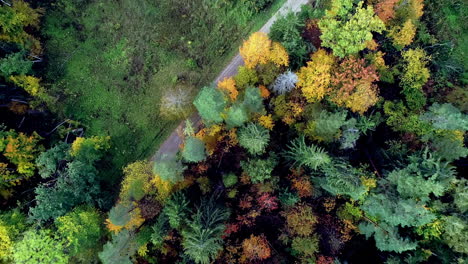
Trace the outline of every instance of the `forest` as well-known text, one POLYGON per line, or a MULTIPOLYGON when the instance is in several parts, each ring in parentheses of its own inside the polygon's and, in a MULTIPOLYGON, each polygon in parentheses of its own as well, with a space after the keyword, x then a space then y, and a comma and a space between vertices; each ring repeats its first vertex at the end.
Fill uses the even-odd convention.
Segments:
POLYGON ((266 33, 258 30, 277 12, 295 0, 44 0, 0 0, 0 263, 200 264, 270 263, 275 264, 433 263, 468 264, 468 5, 465 0, 310 0, 297 11, 279 15, 266 33), (234 75, 212 82, 238 52, 243 61, 234 75), (182 140, 176 152, 153 156, 172 133, 182 140))

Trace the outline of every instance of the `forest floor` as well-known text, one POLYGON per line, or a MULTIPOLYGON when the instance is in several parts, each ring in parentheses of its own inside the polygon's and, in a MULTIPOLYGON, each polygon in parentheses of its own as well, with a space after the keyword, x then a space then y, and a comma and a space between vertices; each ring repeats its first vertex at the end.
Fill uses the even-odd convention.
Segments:
MULTIPOLYGON (((168 157, 172 157, 176 155, 183 140, 182 134, 185 126, 185 121, 184 119, 170 135, 160 146, 157 152, 152 156, 151 160, 154 161, 159 159, 164 156, 168 157)), ((302 5, 308 4, 309 0, 287 0, 279 10, 257 31, 263 32, 268 34, 273 23, 279 18, 291 11, 296 12, 300 11, 302 5)), ((224 79, 233 76, 237 73, 239 66, 243 65, 243 60, 238 52, 236 55, 223 70, 217 77, 214 82, 215 84, 224 79)), ((196 113, 189 117, 193 124, 199 125, 201 120, 199 115, 196 113)))

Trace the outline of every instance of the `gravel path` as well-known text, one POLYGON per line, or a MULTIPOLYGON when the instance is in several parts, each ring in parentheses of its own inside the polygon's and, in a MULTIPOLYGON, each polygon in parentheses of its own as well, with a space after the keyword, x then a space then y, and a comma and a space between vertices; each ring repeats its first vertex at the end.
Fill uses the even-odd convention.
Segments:
MULTIPOLYGON (((160 158, 164 155, 170 156, 175 156, 179 149, 179 147, 182 142, 182 132, 185 125, 185 120, 179 124, 179 125, 171 134, 161 145, 159 149, 156 153, 151 159, 152 161, 156 160, 160 158)), ((270 18, 262 27, 259 31, 262 32, 269 33, 271 27, 276 20, 280 17, 289 12, 290 10, 296 12, 300 11, 301 6, 308 3, 310 0, 287 0, 287 2, 279 9, 275 15, 270 18)), ((237 70, 239 66, 243 65, 242 59, 239 52, 230 62, 218 76, 213 83, 218 83, 219 81, 237 74, 237 70)), ((193 124, 200 124, 201 119, 198 114, 194 114, 190 118, 193 124)))

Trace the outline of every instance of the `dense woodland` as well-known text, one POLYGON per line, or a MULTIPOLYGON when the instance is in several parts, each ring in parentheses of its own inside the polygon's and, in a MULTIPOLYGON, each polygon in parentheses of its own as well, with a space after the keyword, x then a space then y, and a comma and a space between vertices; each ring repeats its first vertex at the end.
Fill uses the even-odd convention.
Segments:
POLYGON ((285 2, 269 0, 137 0, 66 0, 48 1, 0 0, 0 263, 316 263, 468 263, 468 157, 467 141, 468 119, 468 4, 462 0, 314 0, 296 13, 289 13, 274 23, 269 34, 254 32, 285 2), (179 153, 150 161, 151 156, 180 121, 185 122, 179 153), (236 75, 214 84, 210 83, 237 50, 244 60, 236 75), (200 124, 189 121, 194 112, 202 118, 200 124))

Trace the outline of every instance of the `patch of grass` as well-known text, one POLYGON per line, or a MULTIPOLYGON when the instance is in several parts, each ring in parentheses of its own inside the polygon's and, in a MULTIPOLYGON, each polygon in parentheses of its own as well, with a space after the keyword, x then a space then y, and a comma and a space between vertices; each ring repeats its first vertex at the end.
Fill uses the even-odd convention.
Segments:
POLYGON ((84 1, 60 0, 48 9, 43 32, 46 39, 46 53, 48 57, 47 79, 49 93, 55 97, 56 101, 50 103, 53 110, 65 117, 80 121, 86 128, 85 136, 96 135, 111 135, 112 151, 107 161, 110 179, 117 179, 121 168, 131 161, 146 158, 154 153, 158 146, 177 125, 180 121, 166 121, 161 118, 159 112, 159 102, 163 92, 180 83, 198 87, 210 83, 236 52, 243 38, 263 25, 286 0, 277 0, 269 7, 257 13, 251 6, 246 6, 244 1, 210 1, 198 0, 192 1, 174 0, 143 1, 122 0, 109 2, 104 0, 84 1))

